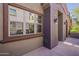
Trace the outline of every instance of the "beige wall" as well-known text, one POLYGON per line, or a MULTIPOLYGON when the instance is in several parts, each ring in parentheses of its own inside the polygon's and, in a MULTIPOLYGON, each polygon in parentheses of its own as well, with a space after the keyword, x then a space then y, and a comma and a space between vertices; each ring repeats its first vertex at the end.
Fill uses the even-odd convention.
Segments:
POLYGON ((25 54, 30 51, 37 48, 41 47, 43 44, 43 37, 36 37, 38 38, 34 38, 26 40, 19 41, 7 43, 5 44, 0 44, 0 54, 1 52, 4 53, 9 53, 5 55, 21 55, 25 54))
POLYGON ((0 40, 3 40, 3 4, 0 3, 0 40))
POLYGON ((58 5, 58 8, 63 14, 63 40, 66 39, 66 24, 64 24, 65 21, 66 23, 67 18, 67 14, 65 4, 62 4, 62 6, 60 5, 58 5), (63 10, 63 8, 64 8, 64 9, 63 10))
MULTIPOLYGON (((51 5, 51 16, 50 17, 51 17, 51 24, 50 25, 51 25, 51 43, 54 43, 53 45, 50 46, 52 47, 58 43, 58 20, 57 23, 54 23, 54 19, 56 19, 57 18, 58 19, 58 10, 63 13, 63 40, 66 39, 66 25, 64 23, 66 20, 68 18, 66 17, 67 15, 65 13, 61 5, 56 3, 55 4, 52 3, 52 4, 50 4, 51 5)), ((63 6, 64 8, 66 8, 63 6)), ((64 4, 64 5, 66 5, 64 4)), ((63 5, 63 4, 62 4, 63 5)))
POLYGON ((50 12, 51 10, 51 17, 50 15, 51 19, 50 22, 51 20, 51 25, 50 23, 51 27, 51 47, 52 47, 58 44, 58 26, 55 22, 54 24, 54 19, 58 18, 57 17, 57 9, 56 11, 57 7, 56 9, 56 4, 50 4, 51 8, 50 12))

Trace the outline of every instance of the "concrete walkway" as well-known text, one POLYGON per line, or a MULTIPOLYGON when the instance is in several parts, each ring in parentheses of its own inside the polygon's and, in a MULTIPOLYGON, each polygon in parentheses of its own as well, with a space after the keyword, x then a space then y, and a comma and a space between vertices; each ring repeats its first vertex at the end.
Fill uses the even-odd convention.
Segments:
POLYGON ((23 56, 79 56, 79 39, 73 38, 68 38, 63 42, 59 42, 58 46, 56 46, 56 47, 51 49, 51 50, 44 47, 41 47, 26 54, 23 56))

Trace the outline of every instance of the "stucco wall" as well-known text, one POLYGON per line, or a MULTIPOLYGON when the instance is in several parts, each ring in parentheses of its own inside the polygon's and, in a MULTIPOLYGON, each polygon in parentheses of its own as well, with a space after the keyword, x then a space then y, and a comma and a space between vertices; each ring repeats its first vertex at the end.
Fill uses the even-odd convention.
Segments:
POLYGON ((54 19, 58 18, 57 17, 57 13, 56 8, 57 10, 56 5, 57 4, 50 4, 51 8, 50 11, 51 11, 50 15, 51 14, 50 18, 51 16, 51 21, 50 19, 51 25, 50 23, 51 27, 51 47, 55 47, 58 43, 58 26, 55 22, 54 24, 54 19))
POLYGON ((5 54, 0 54, 1 55, 22 55, 34 49, 41 47, 43 44, 43 38, 41 37, 36 37, 38 38, 34 38, 26 40, 19 41, 13 42, 2 44, 0 44, 0 53, 7 53, 5 54))
POLYGON ((0 3, 0 40, 3 40, 3 4, 0 3))
POLYGON ((58 10, 60 10, 63 14, 63 40, 67 39, 66 38, 66 24, 64 24, 66 21, 67 17, 65 16, 67 16, 65 11, 66 7, 65 9, 65 4, 60 4, 62 5, 58 5, 58 10))
MULTIPOLYGON (((62 13, 63 13, 63 36, 62 36, 64 41, 65 38, 66 40, 66 25, 64 23, 65 22, 67 18, 66 19, 66 15, 61 5, 56 3, 52 4, 50 4, 51 6, 51 17, 50 15, 51 19, 51 45, 52 43, 51 47, 52 47, 58 44, 58 20, 57 23, 54 23, 54 19, 58 19, 58 10, 62 13)), ((64 8, 65 8, 65 7, 64 6, 64 8)))

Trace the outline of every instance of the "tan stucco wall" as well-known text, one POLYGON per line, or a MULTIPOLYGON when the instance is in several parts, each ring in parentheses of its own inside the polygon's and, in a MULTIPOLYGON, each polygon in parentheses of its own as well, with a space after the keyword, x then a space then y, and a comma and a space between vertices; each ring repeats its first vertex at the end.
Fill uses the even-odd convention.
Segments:
POLYGON ((50 4, 51 8, 50 12, 51 10, 51 17, 50 15, 51 19, 50 22, 51 22, 50 26, 51 24, 51 47, 52 47, 58 44, 58 25, 54 23, 54 19, 58 18, 57 17, 57 13, 56 8, 57 10, 56 5, 57 4, 50 4))
POLYGON ((67 5, 62 3, 62 7, 61 5, 58 5, 59 10, 63 13, 63 39, 64 41, 66 38, 66 24, 64 24, 66 22, 67 18, 66 6, 67 5))
MULTIPOLYGON (((55 4, 51 3, 53 4, 50 4, 51 8, 51 17, 50 15, 51 19, 51 25, 50 23, 51 27, 51 43, 52 43, 51 47, 52 47, 58 43, 58 20, 57 23, 54 23, 54 19, 58 19, 58 10, 63 13, 63 40, 66 39, 66 25, 64 23, 66 20, 67 19, 66 14, 65 14, 63 9, 61 5, 56 3, 55 4), (54 43, 54 44, 53 45, 53 43, 54 43)), ((65 7, 64 6, 64 8, 65 8, 65 7)))
POLYGON ((3 40, 3 4, 0 3, 0 40, 3 40))
MULTIPOLYGON (((2 53, 8 53, 8 54, 6 54, 6 55, 22 55, 34 49, 39 48, 40 47, 43 46, 43 38, 42 37, 32 38, 32 39, 28 39, 28 40, 22 40, 22 41, 10 42, 10 43, 0 44, 0 53, 2 52, 2 53)), ((1 55, 1 54, 0 54, 1 55)), ((4 55, 5 55, 5 54, 4 55)))

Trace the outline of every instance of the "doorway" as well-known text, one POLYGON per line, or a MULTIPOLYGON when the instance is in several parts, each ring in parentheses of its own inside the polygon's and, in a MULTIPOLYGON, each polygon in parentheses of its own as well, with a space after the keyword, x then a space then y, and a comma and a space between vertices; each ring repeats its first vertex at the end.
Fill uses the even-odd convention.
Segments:
POLYGON ((59 10, 58 12, 58 39, 59 41, 63 41, 63 15, 59 10))

